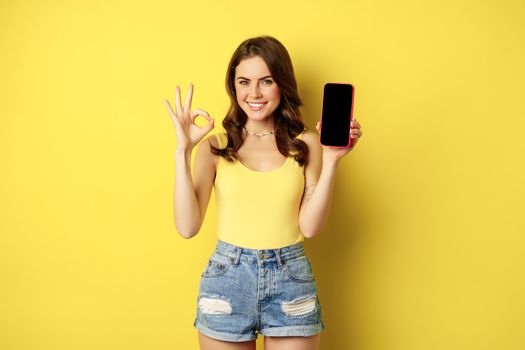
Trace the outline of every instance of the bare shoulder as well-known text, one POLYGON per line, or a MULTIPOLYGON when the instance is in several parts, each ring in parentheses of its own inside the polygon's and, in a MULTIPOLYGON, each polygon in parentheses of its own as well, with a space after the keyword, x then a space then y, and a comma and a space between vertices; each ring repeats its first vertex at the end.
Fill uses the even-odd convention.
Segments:
POLYGON ((319 134, 316 132, 307 130, 303 134, 302 140, 307 144, 309 152, 309 157, 308 163, 305 168, 305 177, 306 185, 310 186, 317 183, 320 173, 322 165, 322 147, 319 140, 319 134))
POLYGON ((307 145, 310 151, 311 150, 315 148, 320 148, 319 138, 319 134, 316 132, 308 130, 305 130, 303 134, 302 139, 307 145))
POLYGON ((200 143, 198 147, 197 152, 201 157, 214 164, 215 168, 217 168, 218 160, 219 156, 212 153, 210 144, 211 145, 216 148, 219 148, 220 146, 217 138, 220 137, 218 131, 205 137, 200 143))
POLYGON ((219 141, 218 139, 222 133, 218 132, 215 132, 215 133, 208 135, 201 140, 199 147, 207 146, 203 148, 208 150, 210 155, 214 155, 211 153, 211 149, 210 145, 211 145, 217 148, 220 148, 219 141))
POLYGON ((219 147, 218 139, 216 138, 220 137, 219 134, 221 133, 217 132, 212 134, 211 134, 206 137, 205 137, 204 141, 205 140, 215 147, 219 147))

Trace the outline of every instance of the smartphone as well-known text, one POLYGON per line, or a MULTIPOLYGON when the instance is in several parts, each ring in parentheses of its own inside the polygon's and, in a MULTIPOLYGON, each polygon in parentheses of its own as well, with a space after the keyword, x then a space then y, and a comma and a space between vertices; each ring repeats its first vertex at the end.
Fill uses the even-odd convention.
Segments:
POLYGON ((350 124, 353 117, 353 111, 354 89, 353 85, 345 83, 326 83, 324 86, 321 121, 320 142, 323 145, 341 148, 346 148, 351 147, 352 143, 350 136, 350 124))

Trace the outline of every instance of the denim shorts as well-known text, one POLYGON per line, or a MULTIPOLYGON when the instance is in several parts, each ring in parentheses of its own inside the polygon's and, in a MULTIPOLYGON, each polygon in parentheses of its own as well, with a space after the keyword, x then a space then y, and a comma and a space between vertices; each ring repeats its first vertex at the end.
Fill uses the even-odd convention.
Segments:
POLYGON ((266 336, 310 336, 322 331, 324 327, 317 287, 309 260, 306 256, 302 242, 277 249, 256 250, 244 248, 219 240, 213 253, 209 259, 200 280, 196 317, 194 327, 209 337, 225 341, 236 342, 255 340, 258 333, 266 336))

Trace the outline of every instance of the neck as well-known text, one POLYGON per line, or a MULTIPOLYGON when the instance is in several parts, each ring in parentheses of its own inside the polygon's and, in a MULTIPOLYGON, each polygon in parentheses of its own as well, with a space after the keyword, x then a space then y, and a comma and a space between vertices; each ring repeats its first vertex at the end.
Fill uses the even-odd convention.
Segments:
POLYGON ((247 120, 246 124, 245 125, 245 129, 251 132, 256 133, 260 133, 272 131, 275 129, 275 125, 273 119, 272 120, 268 120, 258 121, 247 120))

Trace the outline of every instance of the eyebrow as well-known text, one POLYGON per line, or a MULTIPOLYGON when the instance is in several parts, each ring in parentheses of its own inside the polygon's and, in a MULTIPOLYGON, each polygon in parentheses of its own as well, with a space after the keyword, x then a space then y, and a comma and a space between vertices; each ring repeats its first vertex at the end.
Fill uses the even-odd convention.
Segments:
MULTIPOLYGON (((269 77, 272 78, 272 77, 271 75, 267 75, 267 76, 261 78, 258 80, 262 80, 265 79, 269 77)), ((239 79, 250 80, 250 79, 243 77, 238 77, 237 80, 239 79)))

